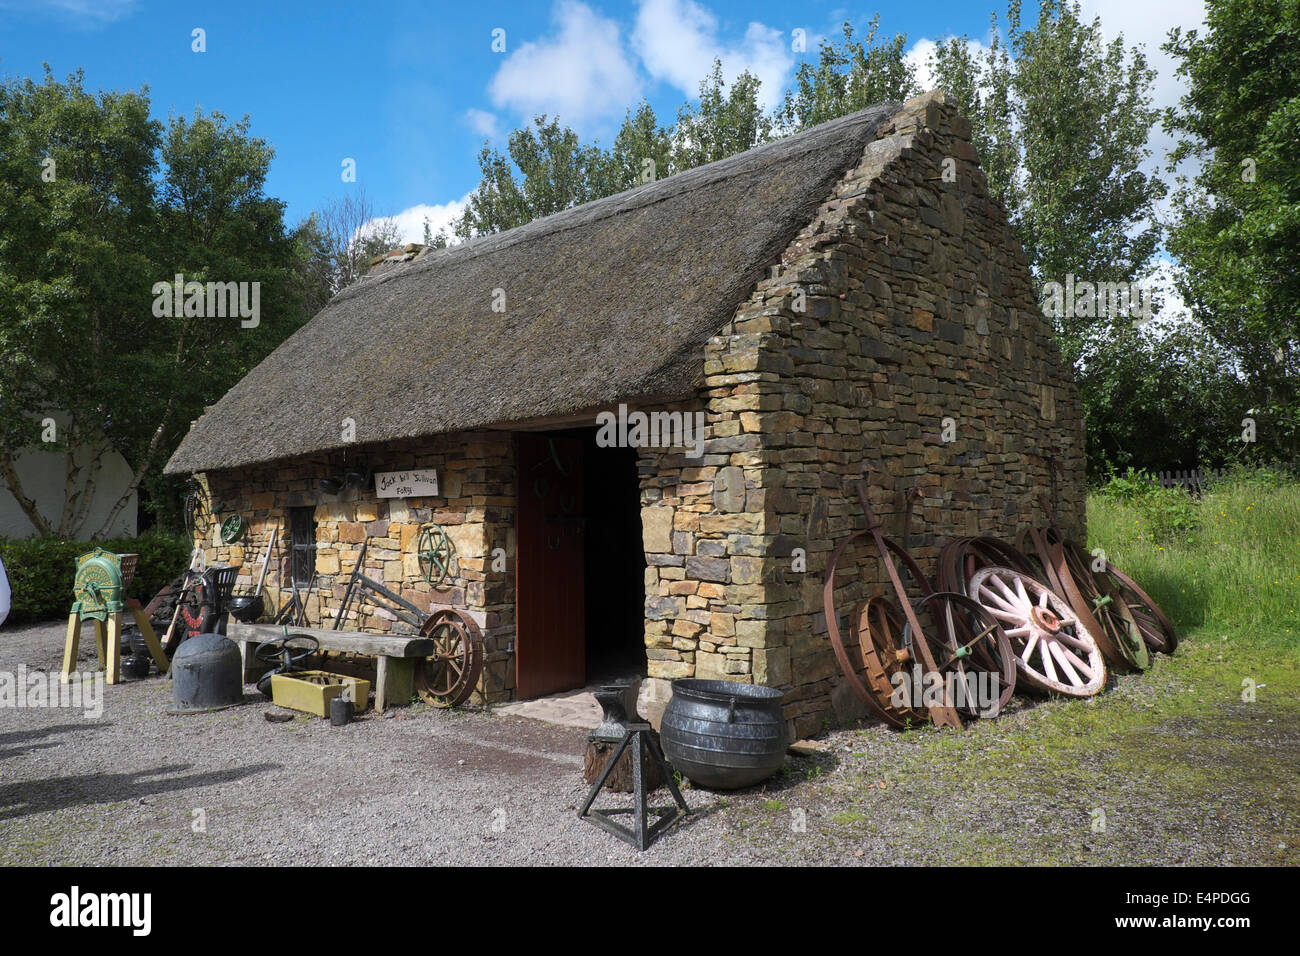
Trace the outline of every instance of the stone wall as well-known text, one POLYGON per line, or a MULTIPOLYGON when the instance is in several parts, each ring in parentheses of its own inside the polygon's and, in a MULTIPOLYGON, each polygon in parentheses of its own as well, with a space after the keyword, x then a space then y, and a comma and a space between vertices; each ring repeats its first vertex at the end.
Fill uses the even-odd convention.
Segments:
MULTIPOLYGON (((915 486, 920 492, 909 544, 928 575, 940 546, 955 536, 981 534, 1013 537, 1020 527, 1044 522, 1038 494, 1054 495, 1059 520, 1077 536, 1083 537, 1083 436, 1080 400, 1038 308, 1025 258, 977 165, 966 122, 940 94, 911 100, 885 129, 706 352, 703 393, 710 428, 704 461, 693 465, 659 457, 643 479, 649 669, 660 701, 667 696, 666 680, 682 676, 751 680, 786 689, 786 713, 799 737, 858 713, 830 650, 820 591, 833 542, 866 524, 848 481, 866 479, 873 508, 893 536, 901 534, 900 494, 915 486), (1049 476, 1049 457, 1061 466, 1055 481, 1049 476)), ((888 581, 872 547, 854 547, 842 560, 837 606, 843 613, 888 581)))
MULTIPOLYGON (((508 569, 513 569, 515 448, 508 432, 483 432, 443 436, 376 447, 360 446, 345 458, 340 454, 207 474, 210 499, 222 513, 240 512, 250 524, 242 542, 225 546, 215 525, 203 541, 205 564, 229 563, 243 566, 239 586, 252 586, 273 527, 279 530, 265 586, 276 607, 289 598, 289 508, 311 506, 317 523, 316 585, 305 601, 311 625, 332 628, 363 542, 369 537, 365 574, 427 611, 451 606, 469 613, 483 631, 486 654, 478 701, 496 702, 513 698, 514 574, 492 570, 493 549, 505 548, 508 569), (440 495, 436 498, 378 499, 373 486, 329 495, 318 490, 321 477, 337 476, 359 461, 378 471, 437 468, 440 495), (440 524, 456 547, 456 560, 446 581, 437 590, 425 581, 418 565, 416 539, 424 521, 440 524)), ((343 628, 373 632, 412 633, 414 629, 383 608, 356 601, 343 628)))

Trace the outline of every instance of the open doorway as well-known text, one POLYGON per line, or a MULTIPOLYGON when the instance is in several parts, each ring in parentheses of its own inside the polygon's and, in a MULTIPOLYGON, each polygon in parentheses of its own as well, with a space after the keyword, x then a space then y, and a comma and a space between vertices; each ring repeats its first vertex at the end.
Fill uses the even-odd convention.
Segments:
POLYGON ((603 448, 596 445, 594 428, 587 437, 585 574, 586 578, 585 608, 587 676, 588 684, 646 675, 646 657, 644 641, 645 571, 646 565, 642 534, 636 448, 603 448))
POLYGON ((640 493, 635 449, 598 447, 595 428, 517 433, 518 479, 516 590, 516 665, 518 698, 528 699, 582 687, 592 683, 646 674, 643 636, 645 563, 640 522, 640 493))

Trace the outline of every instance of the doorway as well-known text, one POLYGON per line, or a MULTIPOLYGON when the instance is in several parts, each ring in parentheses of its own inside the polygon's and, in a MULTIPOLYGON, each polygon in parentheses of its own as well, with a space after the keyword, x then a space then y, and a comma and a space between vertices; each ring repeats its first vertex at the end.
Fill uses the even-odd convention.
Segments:
POLYGON ((645 675, 644 625, 644 556, 640 518, 640 495, 636 449, 598 447, 595 427, 560 431, 516 434, 518 477, 516 588, 516 677, 518 698, 522 700, 579 688, 594 682, 645 675))

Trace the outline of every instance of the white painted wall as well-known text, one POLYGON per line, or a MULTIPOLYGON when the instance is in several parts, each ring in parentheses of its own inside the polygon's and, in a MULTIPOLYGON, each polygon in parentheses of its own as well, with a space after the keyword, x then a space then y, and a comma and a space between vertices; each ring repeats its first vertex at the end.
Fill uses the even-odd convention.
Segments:
MULTIPOLYGON (((35 501, 41 514, 57 527, 68 491, 66 487, 65 454, 34 449, 20 453, 15 460, 15 467, 25 493, 35 501)), ((110 451, 102 456, 90 509, 80 527, 61 531, 64 537, 85 538, 97 531, 132 478, 130 466, 118 452, 110 451)), ((34 537, 37 532, 4 482, 0 479, 0 537, 21 538, 34 537)), ((133 491, 106 536, 113 537, 131 537, 137 532, 137 495, 133 491)), ((76 464, 87 464, 91 456, 90 450, 84 447, 76 451, 76 464)), ((80 484, 85 485, 85 473, 80 484)))

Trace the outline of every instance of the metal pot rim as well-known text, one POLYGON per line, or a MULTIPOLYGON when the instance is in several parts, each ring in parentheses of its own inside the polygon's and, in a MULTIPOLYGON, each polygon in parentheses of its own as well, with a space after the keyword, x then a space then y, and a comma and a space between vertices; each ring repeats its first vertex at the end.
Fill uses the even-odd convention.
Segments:
POLYGON ((673 681, 672 686, 674 695, 704 702, 725 705, 734 697, 738 702, 742 700, 759 703, 779 702, 784 696, 784 692, 764 685, 751 684, 732 681, 691 678, 684 678, 673 681))

